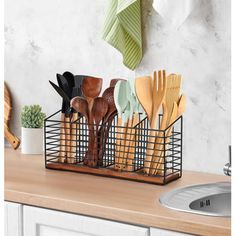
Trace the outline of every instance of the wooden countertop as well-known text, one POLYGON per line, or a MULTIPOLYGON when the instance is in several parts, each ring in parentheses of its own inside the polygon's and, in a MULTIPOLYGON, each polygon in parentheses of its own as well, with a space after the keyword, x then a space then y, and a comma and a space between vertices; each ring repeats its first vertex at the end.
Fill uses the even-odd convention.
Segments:
POLYGON ((230 235, 231 219, 227 218, 203 216, 171 210, 164 207, 158 201, 160 195, 175 188, 188 185, 214 182, 221 181, 230 181, 229 177, 196 172, 185 171, 182 178, 165 186, 160 186, 115 179, 62 171, 50 170, 44 168, 44 159, 42 155, 22 155, 19 150, 15 151, 7 148, 5 151, 5 200, 41 207, 97 217, 135 224, 166 229, 200 235, 212 235, 217 236, 230 235))

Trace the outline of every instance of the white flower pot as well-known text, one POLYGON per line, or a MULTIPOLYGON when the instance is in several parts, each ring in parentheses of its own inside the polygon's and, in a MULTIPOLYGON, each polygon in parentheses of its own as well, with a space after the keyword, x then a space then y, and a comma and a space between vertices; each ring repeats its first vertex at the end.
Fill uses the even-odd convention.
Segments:
POLYGON ((24 128, 22 127, 21 146, 21 152, 24 154, 42 154, 43 152, 43 137, 44 133, 43 132, 43 128, 24 128))

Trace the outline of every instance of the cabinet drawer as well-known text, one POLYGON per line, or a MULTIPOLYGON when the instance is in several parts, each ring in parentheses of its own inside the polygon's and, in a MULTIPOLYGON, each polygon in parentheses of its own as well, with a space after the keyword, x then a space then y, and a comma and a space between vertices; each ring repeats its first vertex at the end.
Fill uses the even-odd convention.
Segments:
POLYGON ((86 236, 90 235, 95 236, 147 236, 149 235, 149 229, 147 228, 136 226, 105 220, 84 216, 67 213, 51 210, 28 206, 24 206, 23 212, 24 220, 24 236, 50 236, 54 235, 61 236, 86 236))
POLYGON ((190 236, 192 235, 188 234, 172 231, 159 229, 157 228, 150 228, 150 236, 190 236))

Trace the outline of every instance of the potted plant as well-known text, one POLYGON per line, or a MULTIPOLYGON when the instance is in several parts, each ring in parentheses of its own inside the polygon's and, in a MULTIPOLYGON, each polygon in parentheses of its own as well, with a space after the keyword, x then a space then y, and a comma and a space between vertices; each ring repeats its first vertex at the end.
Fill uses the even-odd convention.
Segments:
POLYGON ((42 111, 42 109, 40 105, 32 105, 28 106, 24 106, 22 109, 21 115, 22 135, 22 139, 21 150, 23 154, 42 154, 43 152, 43 128, 44 120, 46 116, 42 111))

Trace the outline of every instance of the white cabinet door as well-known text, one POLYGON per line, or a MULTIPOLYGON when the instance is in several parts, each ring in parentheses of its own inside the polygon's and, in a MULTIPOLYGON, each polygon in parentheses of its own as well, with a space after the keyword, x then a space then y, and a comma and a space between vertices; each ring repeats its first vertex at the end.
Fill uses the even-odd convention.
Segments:
POLYGON ((166 230, 164 230, 156 228, 150 228, 150 236, 192 236, 189 234, 182 233, 166 230))
POLYGON ((106 220, 99 219, 67 213, 51 210, 34 207, 24 206, 23 210, 24 220, 24 236, 88 236, 127 236, 149 236, 149 229, 147 228, 130 225, 106 220))
POLYGON ((23 236, 23 230, 22 225, 23 227, 22 220, 22 205, 20 204, 8 202, 5 202, 4 204, 5 210, 4 208, 5 220, 5 236, 23 236))

